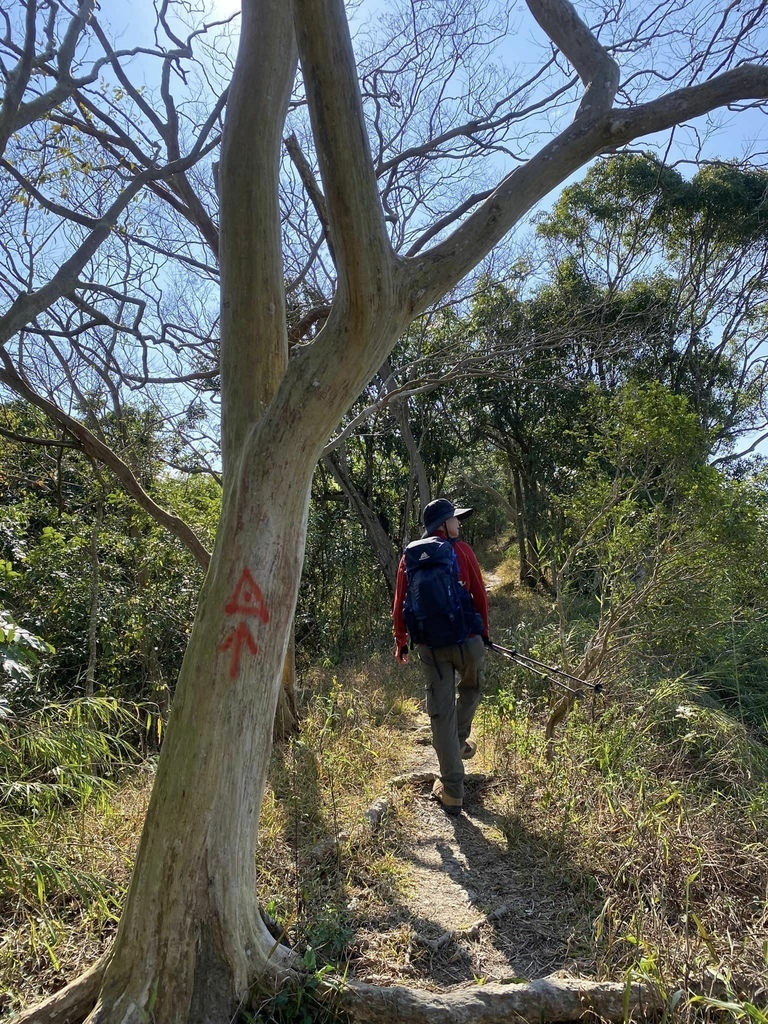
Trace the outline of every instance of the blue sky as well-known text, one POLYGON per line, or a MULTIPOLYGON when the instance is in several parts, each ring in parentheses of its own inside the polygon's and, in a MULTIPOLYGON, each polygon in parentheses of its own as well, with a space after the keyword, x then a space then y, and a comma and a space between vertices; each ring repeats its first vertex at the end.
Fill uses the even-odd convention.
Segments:
MULTIPOLYGON (((768 116, 762 111, 754 108, 740 111, 721 110, 661 136, 642 138, 633 145, 635 149, 654 149, 679 167, 683 174, 694 174, 696 160, 753 158, 764 165, 768 151, 768 116)), ((121 34, 120 46, 151 45, 151 36, 147 30, 151 22, 151 0, 136 0, 130 9, 120 0, 102 0, 99 16, 121 34)), ((499 48, 499 57, 509 67, 526 65, 530 69, 538 59, 545 36, 532 19, 524 5, 520 4, 515 12, 509 37, 499 48)), ((388 8, 387 0, 363 0, 356 18, 357 23, 388 8)), ((549 209, 565 185, 584 176, 587 169, 586 165, 538 204, 537 212, 549 209)), ((220 18, 228 16, 239 9, 239 0, 216 0, 215 17, 220 18)), ((507 158, 498 157, 498 180, 514 167, 507 158)), ((143 62, 139 57, 137 71, 143 62)))
MULTIPOLYGON (((768 154, 768 116, 762 111, 754 109, 739 112, 724 110, 692 122, 690 127, 676 130, 675 136, 680 144, 673 144, 672 159, 693 159, 697 147, 697 137, 705 139, 699 155, 701 159, 738 159, 757 154, 768 154)), ((118 32, 123 46, 149 43, 146 29, 151 22, 152 6, 149 0, 134 0, 130 7, 121 0, 102 0, 99 16, 118 32)), ((537 27, 523 5, 519 4, 508 40, 499 48, 499 56, 510 66, 520 63, 531 65, 536 56, 535 50, 545 39, 543 31, 537 27)), ((354 16, 354 21, 360 23, 388 9, 388 0, 363 0, 354 16)), ((222 18, 233 14, 240 9, 240 0, 214 0, 215 18, 222 18)), ((667 134, 662 137, 640 140, 640 144, 647 147, 654 146, 663 151, 669 138, 667 134)))

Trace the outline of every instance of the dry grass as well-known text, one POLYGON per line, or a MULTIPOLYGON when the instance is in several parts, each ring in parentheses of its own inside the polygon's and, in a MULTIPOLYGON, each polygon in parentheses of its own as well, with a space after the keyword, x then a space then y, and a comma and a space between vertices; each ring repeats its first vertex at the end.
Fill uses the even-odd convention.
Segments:
MULTIPOLYGON (((555 765, 544 762, 541 724, 547 708, 543 686, 499 659, 488 664, 488 694, 476 721, 480 747, 473 769, 491 771, 496 780, 476 797, 503 835, 505 865, 526 877, 562 927, 568 965, 601 978, 641 975, 670 995, 683 989, 668 1017, 680 1021, 726 1019, 759 1022, 768 967, 768 753, 752 741, 741 724, 700 700, 680 683, 612 685, 604 702, 580 704, 561 734, 555 765), (690 1002, 687 997, 702 991, 733 1000, 730 1011, 690 1002)), ((402 852, 418 828, 418 795, 402 789, 379 829, 351 847, 342 841, 334 854, 317 858, 315 848, 350 831, 393 776, 411 767, 420 702, 420 675, 374 657, 368 664, 315 672, 304 680, 302 733, 275 750, 261 818, 259 857, 260 900, 311 964, 334 963, 387 983, 414 976, 413 926, 396 920, 392 908, 408 908, 416 898, 402 852)), ((72 889, 52 893, 42 904, 9 894, 4 908, 9 922, 0 944, 0 985, 17 1005, 49 991, 92 961, 113 931, 148 796, 148 775, 117 792, 108 811, 64 818, 41 828, 40 843, 64 862, 103 881, 101 896, 84 898, 72 889)), ((546 596, 515 585, 514 568, 503 562, 496 570, 492 635, 515 642, 535 634, 550 611, 546 596)))
POLYGON ((3 929, 0 938, 0 1012, 32 1004, 69 981, 96 960, 115 931, 147 807, 152 775, 150 765, 114 793, 107 805, 91 806, 83 813, 60 813, 53 819, 34 822, 35 844, 28 853, 44 868, 48 886, 44 891, 28 878, 13 892, 2 893, 3 929))
POLYGON ((387 905, 400 890, 403 874, 386 820, 376 836, 355 845, 353 855, 343 839, 335 855, 317 857, 313 851, 353 829, 373 801, 385 791, 388 780, 398 773, 409 739, 403 740, 414 727, 418 705, 412 696, 402 690, 403 675, 374 662, 365 674, 353 667, 340 668, 329 679, 317 672, 304 686, 310 692, 300 734, 274 752, 269 784, 264 802, 260 828, 260 896, 270 914, 288 925, 289 940, 302 946, 308 943, 326 960, 337 960, 347 948, 352 934, 351 923, 362 900, 374 915, 378 904, 387 905))
MULTIPOLYGON (((348 943, 350 917, 361 900, 373 910, 401 892, 402 870, 385 822, 378 836, 356 847, 351 864, 343 843, 336 859, 318 861, 309 854, 314 846, 353 827, 400 767, 403 748, 396 737, 413 728, 417 703, 402 687, 404 675, 374 662, 363 672, 352 667, 338 668, 334 674, 317 671, 305 680, 302 733, 274 750, 261 819, 259 858, 260 898, 269 913, 287 925, 288 938, 303 949, 309 944, 326 960, 337 960, 348 943)), ((53 866, 52 883, 41 900, 25 888, 2 895, 4 929, 0 938, 0 1013, 33 1003, 58 988, 95 960, 114 933, 148 802, 152 773, 150 766, 113 794, 108 805, 79 814, 67 813, 34 824, 36 851, 53 866)))
MULTIPOLYGON (((484 727, 495 752, 495 770, 501 782, 490 798, 502 822, 511 855, 520 863, 570 881, 575 908, 588 897, 598 909, 588 929, 574 935, 574 955, 591 962, 595 977, 618 978, 631 971, 650 980, 666 992, 710 993, 767 1003, 768 933, 768 758, 765 750, 751 744, 741 725, 700 709, 697 733, 692 734, 684 703, 681 719, 675 719, 674 687, 645 694, 641 705, 633 694, 613 693, 611 709, 593 719, 589 708, 577 710, 565 730, 554 766, 544 762, 540 732, 532 727, 531 706, 505 701, 503 690, 484 727)), ((677 1006, 677 1019, 685 1019, 694 1012, 684 998, 677 1006)))
MULTIPOLYGON (((629 970, 659 986, 676 1005, 672 1016, 680 1020, 710 1015, 765 1023, 768 1003, 768 749, 749 734, 739 719, 716 707, 704 691, 681 679, 650 682, 615 680, 604 699, 579 704, 560 736, 556 763, 549 765, 543 757, 542 725, 546 711, 546 692, 541 683, 519 670, 496 663, 489 670, 490 694, 477 721, 498 782, 486 796, 487 806, 498 814, 513 859, 543 879, 554 876, 570 884, 574 922, 570 952, 597 977, 624 977, 629 970), (726 1009, 709 1004, 718 998, 733 1005, 726 1009), (696 993, 710 993, 711 1000, 688 999, 696 993), (598 911, 585 921, 584 908, 598 911)), ((544 594, 517 585, 514 562, 501 563, 494 571, 492 635, 508 637, 518 647, 537 640, 551 619, 551 603, 544 594)))

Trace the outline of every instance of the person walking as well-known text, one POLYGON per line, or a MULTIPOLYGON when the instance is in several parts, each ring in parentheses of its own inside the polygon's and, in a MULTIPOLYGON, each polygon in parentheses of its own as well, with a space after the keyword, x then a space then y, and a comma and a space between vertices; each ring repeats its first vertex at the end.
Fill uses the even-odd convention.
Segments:
POLYGON ((469 739, 473 718, 481 697, 484 672, 484 646, 490 644, 488 621, 488 598, 477 559, 470 545, 459 539, 460 522, 472 514, 472 508, 457 508, 447 498, 438 498, 427 505, 423 512, 424 536, 408 545, 399 563, 393 611, 393 622, 397 661, 408 662, 408 635, 416 647, 425 681, 427 711, 430 718, 433 745, 438 757, 440 776, 433 788, 433 795, 448 814, 461 814, 464 795, 464 761, 476 753, 476 743, 469 739))

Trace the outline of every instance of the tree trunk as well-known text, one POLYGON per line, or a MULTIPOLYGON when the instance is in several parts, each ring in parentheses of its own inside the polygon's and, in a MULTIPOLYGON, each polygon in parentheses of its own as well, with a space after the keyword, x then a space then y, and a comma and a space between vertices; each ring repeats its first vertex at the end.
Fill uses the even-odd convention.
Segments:
POLYGON ((169 1021, 230 1022, 234 1008, 246 997, 254 979, 286 972, 287 955, 265 928, 258 911, 255 867, 257 826, 270 752, 272 726, 294 610, 304 546, 312 465, 294 466, 292 457, 268 459, 273 433, 254 443, 241 467, 240 479, 227 489, 218 539, 177 688, 175 701, 125 908, 98 1004, 88 1020, 95 1022, 169 1021), (185 769, 191 758, 197 769, 192 779, 185 769), (174 840, 168 834, 168 821, 174 822, 174 840))
POLYGON ((411 473, 417 484, 419 497, 419 520, 430 499, 430 490, 425 466, 411 429, 409 420, 407 399, 400 399, 392 402, 392 408, 408 453, 411 473))
MULTIPOLYGON (((88 1021, 114 1024, 230 1021, 256 978, 278 975, 287 970, 287 955, 268 932, 258 912, 255 863, 257 826, 270 753, 273 723, 294 612, 305 543, 308 503, 318 441, 294 430, 302 415, 288 396, 272 403, 288 364, 277 183, 282 127, 297 63, 291 5, 267 1, 244 4, 237 68, 231 86, 221 164, 221 327, 223 496, 216 542, 181 672, 125 907, 98 1000, 88 1021)), ((327 424, 314 403, 315 417, 307 416, 323 441, 336 423, 327 424)), ((338 403, 326 403, 337 420, 338 403)))
MULTIPOLYGON (((409 414, 409 403, 407 398, 393 399, 390 405, 397 423, 409 456, 411 472, 417 481, 420 505, 419 512, 423 514, 423 510, 430 501, 430 492, 427 474, 425 466, 411 429, 409 414)), ((378 373, 387 381, 392 375, 391 360, 387 359, 378 373)))
POLYGON ((158 1024, 228 1024, 254 984, 290 973, 290 952, 276 945, 258 913, 255 866, 257 827, 266 778, 276 704, 295 610, 305 545, 312 474, 325 442, 353 399, 385 359, 408 318, 400 270, 389 247, 364 133, 361 105, 343 5, 336 3, 317 22, 301 0, 302 50, 313 54, 320 73, 306 78, 315 135, 328 147, 321 157, 344 169, 326 190, 341 270, 334 307, 319 337, 288 364, 267 405, 258 378, 265 362, 287 350, 277 180, 281 135, 293 74, 293 5, 267 0, 245 5, 237 67, 229 101, 221 167, 223 502, 216 542, 186 654, 115 947, 90 1024, 138 1024, 150 1017, 158 1024), (272 97, 272 104, 254 104, 253 97, 272 97))
POLYGON ((524 511, 524 500, 520 472, 515 468, 510 468, 514 491, 514 504, 519 560, 519 580, 521 584, 531 587, 535 586, 535 579, 532 568, 528 559, 528 550, 524 511))
POLYGON ((413 502, 413 491, 417 484, 413 470, 411 466, 401 529, 400 542, 400 549, 403 551, 410 541, 410 532, 413 502))
POLYGON ((394 600, 398 563, 398 559, 389 536, 384 529, 376 513, 368 505, 344 469, 338 452, 333 451, 324 460, 330 471, 355 510, 368 537, 382 571, 390 596, 390 600, 394 600))
MULTIPOLYGON (((259 428, 246 438, 241 459, 228 473, 216 543, 185 659, 126 903, 97 1006, 89 1018, 90 1024, 137 1024, 151 1015, 156 1024, 228 1022, 255 980, 290 974, 289 952, 276 945, 258 913, 255 864, 257 826, 270 752, 272 726, 295 607, 306 538, 308 507, 314 466, 346 394, 360 385, 367 374, 364 364, 348 366, 353 382, 341 380, 339 395, 322 377, 325 357, 317 350, 291 366, 297 375, 319 382, 315 394, 293 386, 283 387, 259 428)), ((393 343, 402 324, 397 318, 374 314, 377 330, 368 335, 375 346, 393 343)))
POLYGON ((94 693, 98 648, 99 584, 99 566, 98 547, 99 537, 103 520, 104 504, 104 498, 101 492, 97 502, 96 516, 92 529, 90 550, 91 560, 91 597, 89 615, 88 646, 88 661, 85 679, 85 693, 86 699, 92 697, 94 693))

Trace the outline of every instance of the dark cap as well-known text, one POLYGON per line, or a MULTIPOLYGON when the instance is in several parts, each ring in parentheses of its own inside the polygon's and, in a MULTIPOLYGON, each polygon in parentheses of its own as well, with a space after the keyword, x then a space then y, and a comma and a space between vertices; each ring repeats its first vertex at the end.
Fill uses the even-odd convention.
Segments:
POLYGON ((448 499, 439 498, 428 503, 424 510, 423 517, 425 536, 429 536, 442 526, 447 520, 454 517, 462 519, 472 514, 473 508, 457 508, 448 499))

